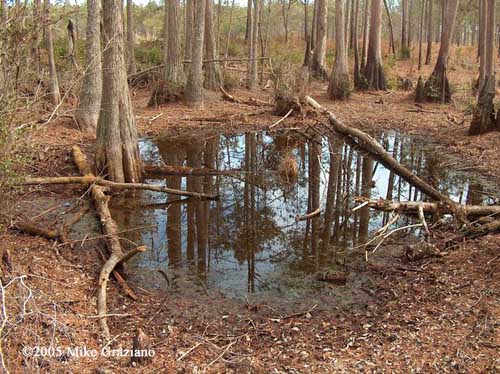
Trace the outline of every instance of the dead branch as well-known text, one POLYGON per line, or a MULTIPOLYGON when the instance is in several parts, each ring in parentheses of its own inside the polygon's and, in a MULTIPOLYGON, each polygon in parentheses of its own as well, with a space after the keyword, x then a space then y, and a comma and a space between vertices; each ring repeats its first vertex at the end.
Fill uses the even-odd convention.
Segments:
MULTIPOLYGON (((102 230, 106 237, 106 243, 111 255, 104 264, 100 272, 98 283, 97 309, 98 315, 103 317, 99 321, 104 337, 109 341, 111 337, 106 317, 104 317, 107 313, 107 285, 110 275, 118 264, 130 255, 123 252, 117 233, 118 229, 116 222, 112 218, 108 205, 109 197, 105 195, 103 187, 98 184, 91 185, 91 195, 95 205, 97 213, 100 219, 102 230)), ((87 177, 92 177, 91 170, 82 151, 78 146, 74 146, 72 150, 74 160, 81 174, 87 177)))
POLYGON ((59 237, 59 233, 55 230, 47 229, 36 226, 33 224, 25 222, 17 222, 14 227, 20 231, 35 236, 39 236, 45 238, 49 240, 57 240, 59 237))
POLYGON ((421 202, 407 201, 397 202, 389 200, 379 199, 381 200, 372 200, 362 197, 356 197, 355 202, 364 204, 373 209, 388 212, 393 211, 406 214, 413 214, 417 215, 420 208, 424 214, 435 214, 439 215, 446 214, 453 214, 456 209, 460 210, 468 217, 479 217, 500 214, 500 205, 461 205, 456 203, 450 204, 438 202, 421 202))
MULTIPOLYGON (((114 269, 112 272, 112 274, 115 279, 118 283, 127 296, 129 296, 132 300, 137 301, 138 299, 137 295, 135 293, 126 281, 118 270, 114 269)), ((106 259, 104 255, 100 249, 96 249, 97 252, 103 264, 107 263, 106 262, 106 259)))
POLYGON ((358 129, 346 125, 337 120, 335 116, 310 97, 306 96, 307 103, 327 117, 330 127, 336 132, 352 140, 360 148, 376 156, 379 161, 386 167, 394 172, 429 196, 439 201, 449 204, 453 206, 454 204, 452 200, 438 191, 429 184, 402 165, 396 160, 374 139, 369 135, 358 129))
POLYGON ((109 181, 91 174, 85 174, 84 176, 52 177, 30 178, 25 178, 24 185, 64 184, 92 184, 106 187, 118 190, 147 190, 176 195, 195 197, 205 199, 217 199, 218 195, 211 195, 189 191, 185 191, 159 186, 142 183, 122 183, 109 181))
POLYGON ((241 104, 259 106, 272 106, 272 104, 255 98, 251 97, 247 99, 238 98, 230 94, 221 86, 220 89, 222 96, 223 99, 234 103, 241 104))

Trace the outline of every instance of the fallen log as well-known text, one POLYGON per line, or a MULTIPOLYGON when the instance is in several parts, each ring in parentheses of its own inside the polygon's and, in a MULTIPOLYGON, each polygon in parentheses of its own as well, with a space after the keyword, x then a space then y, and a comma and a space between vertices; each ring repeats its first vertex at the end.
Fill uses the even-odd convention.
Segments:
POLYGON ((455 210, 460 210, 468 217, 476 217, 496 215, 500 215, 500 205, 463 205, 455 203, 451 205, 447 203, 435 202, 423 202, 407 201, 399 202, 381 199, 379 200, 372 200, 362 197, 356 197, 355 202, 367 205, 368 207, 373 209, 387 212, 394 211, 399 213, 412 214, 418 215, 420 207, 425 214, 453 214, 455 210))
POLYGON ((187 121, 214 122, 230 122, 241 118, 246 121, 247 117, 254 116, 270 112, 269 108, 261 108, 251 112, 241 113, 236 113, 231 115, 227 115, 216 117, 196 117, 186 118, 187 121))
POLYGON ((239 104, 251 105, 258 106, 272 106, 272 104, 268 102, 264 101, 254 98, 251 97, 247 99, 238 98, 230 94, 229 94, 221 85, 220 90, 222 94, 222 97, 224 100, 239 104))
POLYGON ((154 177, 158 177, 175 175, 182 176, 199 176, 222 175, 229 175, 242 173, 243 171, 238 169, 234 170, 220 170, 208 168, 194 168, 186 166, 182 166, 166 165, 162 166, 152 165, 145 165, 144 170, 147 178, 154 177))
POLYGON ((437 190, 429 184, 402 165, 387 152, 374 138, 360 130, 346 125, 337 120, 335 116, 310 97, 305 96, 307 103, 327 117, 329 124, 334 131, 352 140, 361 149, 374 155, 384 166, 393 171, 411 184, 430 197, 437 200, 454 206, 455 204, 451 199, 437 190))
POLYGON ((210 195, 196 192, 173 189, 161 186, 145 184, 146 183, 122 183, 109 181, 91 174, 86 174, 83 176, 53 177, 29 178, 25 178, 24 185, 62 184, 90 184, 102 186, 118 190, 147 190, 169 194, 201 198, 202 199, 217 199, 218 195, 210 195))
MULTIPOLYGON (((107 322, 107 285, 110 275, 118 264, 143 250, 137 252, 137 248, 133 250, 133 254, 123 252, 118 235, 118 228, 116 223, 112 217, 108 206, 109 198, 104 192, 104 187, 94 182, 90 188, 92 200, 94 201, 95 207, 100 220, 102 230, 105 235, 106 244, 110 253, 110 257, 105 262, 101 269, 98 282, 97 309, 100 324, 104 338, 110 341, 111 337, 110 332, 107 322)), ((74 146, 72 150, 74 161, 80 172, 86 178, 95 177, 92 173, 85 156, 78 146, 74 146)))
POLYGON ((18 222, 13 226, 18 230, 31 235, 35 236, 39 236, 45 238, 49 240, 55 240, 59 239, 59 234, 57 230, 47 229, 36 226, 33 224, 25 222, 18 222))

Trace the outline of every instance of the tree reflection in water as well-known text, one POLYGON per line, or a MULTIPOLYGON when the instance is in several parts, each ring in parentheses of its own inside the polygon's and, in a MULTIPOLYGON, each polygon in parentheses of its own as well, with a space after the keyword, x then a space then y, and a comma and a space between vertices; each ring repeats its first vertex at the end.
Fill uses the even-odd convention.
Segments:
MULTIPOLYGON (((209 287, 216 288, 232 296, 287 287, 287 277, 298 277, 337 266, 358 263, 364 251, 349 250, 367 241, 371 230, 378 228, 388 221, 388 215, 363 208, 351 213, 354 196, 377 198, 423 199, 422 194, 392 172, 332 134, 326 139, 312 133, 306 136, 289 130, 271 133, 251 133, 227 135, 213 133, 202 136, 176 137, 140 142, 144 162, 224 169, 242 169, 242 173, 235 176, 170 176, 153 182, 175 188, 220 195, 219 201, 174 198, 147 191, 134 196, 122 195, 112 199, 115 216, 123 230, 144 226, 151 228, 126 232, 126 239, 152 247, 150 251, 132 260, 132 273, 147 285, 164 286, 164 280, 157 274, 156 269, 181 272, 188 277, 196 275, 209 287), (296 167, 297 177, 285 177, 281 166, 285 158, 296 167), (294 217, 318 210, 322 213, 306 221, 296 222, 294 217)), ((431 148, 421 147, 412 139, 388 132, 378 139, 399 161, 457 201, 478 203, 484 200, 483 185, 463 173, 454 173, 440 166, 440 161, 431 148)))

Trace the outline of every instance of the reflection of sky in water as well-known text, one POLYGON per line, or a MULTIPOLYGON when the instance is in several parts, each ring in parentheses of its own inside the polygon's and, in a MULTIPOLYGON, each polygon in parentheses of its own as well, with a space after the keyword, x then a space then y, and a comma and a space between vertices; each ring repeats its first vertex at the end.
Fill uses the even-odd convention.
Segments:
MULTIPOLYGON (((231 296, 242 296, 247 292, 249 276, 255 280, 255 291, 262 291, 268 287, 285 291, 286 286, 280 283, 283 273, 311 271, 311 254, 303 255, 306 221, 295 222, 295 216, 307 213, 308 189, 307 144, 295 133, 291 146, 278 148, 275 134, 256 134, 256 168, 254 198, 256 223, 255 233, 246 237, 243 216, 245 196, 245 177, 234 178, 227 176, 210 177, 214 187, 220 196, 220 200, 206 203, 209 207, 208 216, 209 223, 205 264, 207 269, 201 278, 208 288, 216 288, 231 296), (272 157, 291 152, 297 161, 299 169, 298 180, 291 191, 285 191, 272 157), (249 275, 248 256, 254 259, 254 271, 249 275), (246 244, 253 239, 253 250, 247 250, 246 244)), ((143 191, 140 199, 130 199, 125 196, 113 199, 114 215, 122 229, 151 225, 157 226, 127 234, 128 239, 144 244, 153 249, 132 260, 131 274, 147 285, 160 287, 166 283, 156 269, 163 269, 174 277, 196 277, 198 265, 186 263, 188 215, 187 204, 180 205, 181 244, 182 263, 174 272, 169 266, 167 228, 168 223, 166 206, 142 208, 136 204, 162 203, 167 200, 166 195, 143 191)), ((439 180, 438 187, 456 201, 464 202, 468 192, 470 178, 463 173, 453 173, 435 166, 437 156, 429 146, 420 148, 415 140, 401 137, 396 141, 396 134, 390 133, 382 142, 391 153, 397 143, 397 159, 401 159, 400 146, 403 141, 403 163, 408 166, 413 162, 413 171, 420 164, 418 174, 426 178, 434 164, 433 179, 439 180)), ((216 165, 219 169, 245 169, 245 135, 220 135, 214 140, 218 143, 216 165)), ((142 140, 140 146, 144 161, 148 164, 162 164, 161 158, 171 153, 183 153, 180 157, 182 164, 186 165, 185 145, 195 140, 174 138, 159 148, 157 141, 142 140)), ((361 158, 355 150, 351 157, 349 191, 342 191, 342 200, 349 194, 349 202, 341 204, 339 223, 341 227, 346 215, 345 207, 352 208, 355 191, 356 171, 362 171, 356 164, 361 158)), ((374 186, 371 191, 371 198, 386 197, 391 171, 374 161, 374 186)), ((354 247, 359 227, 359 217, 349 216, 340 231, 339 247, 350 248, 354 247)), ((329 146, 327 140, 323 138, 322 147, 319 194, 322 200, 322 216, 324 211, 329 168, 329 146)), ((393 199, 414 200, 415 190, 404 181, 400 183, 398 176, 394 176, 393 199)), ((370 215, 369 230, 378 229, 383 223, 384 213, 372 211, 370 215)), ((348 146, 342 146, 339 156, 345 161, 350 150, 348 146)), ((321 262, 324 266, 331 266, 333 256, 330 252, 321 262)), ((351 257, 360 258, 362 253, 355 251, 349 251, 351 257)), ((187 189, 187 178, 181 178, 181 189, 187 189)), ((165 185, 165 179, 149 181, 165 185)), ((346 175, 343 167, 342 182, 346 175)), ((423 198, 418 192, 418 201, 423 198)), ((180 198, 169 196, 169 200, 180 198)))

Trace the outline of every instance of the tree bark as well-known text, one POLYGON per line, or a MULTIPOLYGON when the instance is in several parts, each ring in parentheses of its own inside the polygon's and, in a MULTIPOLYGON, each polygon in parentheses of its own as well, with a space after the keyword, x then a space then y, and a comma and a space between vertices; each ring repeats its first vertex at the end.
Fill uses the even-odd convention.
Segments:
POLYGON ((105 175, 108 179, 118 182, 139 182, 142 178, 142 165, 139 153, 137 131, 127 79, 127 70, 124 57, 124 51, 122 5, 120 0, 108 0, 103 2, 103 22, 106 48, 103 57, 103 84, 101 108, 97 128, 96 159, 96 168, 99 175, 105 175))
POLYGON ((248 71, 247 84, 249 89, 256 87, 258 77, 257 60, 254 59, 257 57, 257 52, 259 16, 259 4, 260 0, 253 0, 254 7, 252 11, 252 22, 250 30, 250 38, 248 46, 249 48, 249 52, 248 71))
POLYGON ((368 89, 379 90, 386 90, 387 86, 384 73, 382 66, 381 47, 381 0, 372 0, 370 24, 370 30, 367 60, 364 74, 368 82, 368 89))
MULTIPOLYGON (((184 25, 185 29, 184 60, 191 60, 192 58, 193 31, 194 13, 194 0, 186 0, 185 5, 185 20, 184 25)), ((189 76, 190 66, 187 66, 185 69, 186 76, 189 76)))
POLYGON ((164 78, 167 83, 175 87, 181 86, 184 80, 183 67, 180 52, 180 38, 178 14, 179 6, 179 0, 166 0, 165 9, 164 38, 164 61, 165 67, 164 74, 164 78))
POLYGON ((137 71, 135 59, 135 51, 134 53, 135 45, 135 30, 134 26, 133 5, 133 0, 127 0, 126 6, 127 16, 127 70, 128 74, 135 74, 137 71))
POLYGON ((421 0, 421 10, 419 26, 419 39, 418 60, 418 69, 420 72, 422 65, 422 52, 423 36, 424 22, 425 6, 426 0, 421 0))
MULTIPOLYGON (((232 2, 229 17, 228 32, 227 30, 226 44, 224 58, 227 60, 229 52, 229 48, 230 44, 232 27, 233 17, 233 13, 235 4, 235 0, 232 0, 232 2)), ((226 66, 225 62, 224 64, 224 68, 226 66)))
POLYGON ((99 0, 87 0, 87 19, 86 42, 86 60, 85 73, 80 94, 80 101, 77 109, 75 113, 75 119, 81 130, 90 135, 95 136, 101 103, 102 83, 100 36, 100 20, 101 20, 99 0))
MULTIPOLYGON (((219 56, 216 47, 213 23, 213 6, 212 0, 206 0, 205 9, 205 35, 204 39, 205 49, 205 59, 215 59, 219 56)), ((204 84, 205 88, 212 90, 218 90, 222 83, 222 77, 219 62, 210 62, 205 64, 205 77, 204 84)))
POLYGON ((249 43, 251 40, 252 17, 253 11, 253 0, 248 0, 247 5, 246 25, 245 34, 245 43, 249 43))
POLYGON ((432 51, 432 17, 433 15, 432 10, 433 0, 426 0, 428 1, 427 18, 427 45, 426 56, 425 65, 430 65, 431 61, 432 51))
POLYGON ((485 31, 484 58, 479 62, 485 66, 481 69, 484 71, 484 83, 479 88, 480 91, 478 99, 478 103, 471 122, 468 133, 470 135, 479 135, 491 130, 495 127, 494 109, 493 102, 495 95, 495 75, 493 70, 494 50, 495 42, 494 38, 495 28, 495 0, 487 0, 483 5, 485 22, 485 31))
POLYGON ((451 98, 451 91, 448 80, 446 71, 448 58, 458 6, 458 0, 446 0, 441 37, 441 41, 437 61, 435 66, 433 72, 425 84, 425 95, 428 101, 440 101, 444 103, 450 102, 451 98))
POLYGON ((362 88, 362 81, 360 73, 360 63, 359 59, 358 40, 358 30, 359 8, 359 4, 360 0, 355 0, 355 13, 353 33, 354 45, 353 43, 354 63, 354 69, 353 73, 354 79, 354 86, 358 89, 362 88))
POLYGON ((393 55, 396 56, 395 43, 394 33, 393 28, 392 18, 391 16, 389 7, 387 3, 387 0, 383 0, 383 1, 387 16, 390 35, 390 51, 392 51, 393 55))
POLYGON ((57 73, 56 69, 54 51, 53 42, 52 27, 50 19, 50 6, 51 8, 50 0, 45 0, 45 18, 47 23, 45 31, 46 33, 46 38, 48 59, 49 69, 49 96, 50 100, 53 105, 58 105, 61 99, 60 94, 57 73))
POLYGON ((485 59, 486 55, 485 51, 486 35, 486 27, 487 11, 486 13, 487 0, 479 0, 479 11, 480 15, 479 22, 479 37, 478 46, 479 68, 478 91, 480 93, 483 87, 485 80, 485 59))
POLYGON ((192 55, 190 71, 186 87, 185 97, 188 105, 194 108, 202 109, 204 104, 203 85, 203 57, 204 41, 205 19, 205 0, 193 0, 195 7, 195 16, 193 20, 193 25, 192 55))
POLYGON ((343 0, 336 0, 335 18, 335 59, 333 69, 328 88, 328 95, 330 99, 337 100, 341 100, 347 98, 350 94, 350 84, 347 65, 346 45, 344 42, 344 29, 343 4, 343 0))
POLYGON ((311 67, 313 76, 314 76, 322 80, 328 80, 328 74, 325 69, 324 62, 326 54, 327 36, 327 18, 328 14, 327 5, 328 4, 327 0, 317 0, 316 29, 316 40, 315 47, 313 51, 312 65, 311 67))
POLYGON ((364 0, 363 26, 363 33, 362 50, 361 59, 360 72, 364 72, 366 65, 366 53, 367 45, 368 25, 369 0, 364 0))

